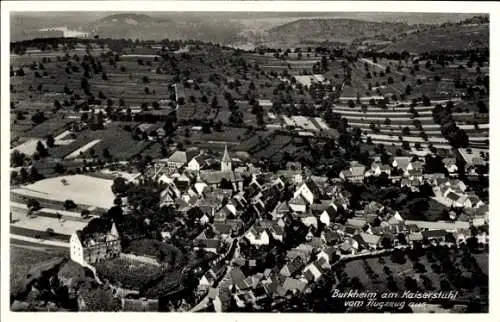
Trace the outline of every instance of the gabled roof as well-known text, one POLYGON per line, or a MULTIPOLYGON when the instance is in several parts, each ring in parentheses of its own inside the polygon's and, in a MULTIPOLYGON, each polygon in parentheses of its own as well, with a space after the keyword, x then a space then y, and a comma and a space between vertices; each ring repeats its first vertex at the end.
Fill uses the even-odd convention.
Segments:
POLYGON ((452 191, 448 193, 446 197, 451 200, 454 201, 458 201, 460 197, 460 196, 452 191))
POLYGON ((324 237, 326 242, 330 243, 338 241, 340 241, 341 237, 338 233, 332 230, 328 230, 324 232, 324 237))
POLYGON ((306 200, 301 196, 303 195, 299 195, 288 202, 290 203, 288 204, 299 205, 306 205, 308 204, 306 200))
POLYGON ((371 234, 363 233, 364 232, 360 233, 361 238, 366 242, 373 245, 377 245, 379 242, 381 238, 381 236, 379 236, 371 234))
POLYGON ((233 286, 234 285, 243 285, 242 283, 244 282, 245 278, 245 276, 241 270, 241 269, 236 267, 232 269, 230 274, 233 286))
POLYGON ((304 281, 296 279, 291 278, 287 278, 283 284, 283 289, 284 287, 285 291, 292 291, 296 290, 300 292, 302 292, 305 288, 307 285, 308 284, 304 281))
POLYGON ((286 213, 290 211, 288 204, 285 202, 281 202, 283 203, 278 204, 274 211, 275 213, 280 214, 286 213))
POLYGON ((224 223, 214 223, 213 226, 216 233, 221 234, 230 234, 232 230, 230 225, 228 225, 224 223))
POLYGON ((408 157, 395 157, 393 158, 393 162, 397 163, 397 167, 403 169, 407 169, 407 168, 410 163, 411 159, 408 157))
POLYGON ((422 231, 422 235, 423 237, 428 239, 437 238, 441 238, 446 236, 447 234, 446 230, 445 230, 439 229, 441 230, 432 230, 422 231))
POLYGON ((196 247, 204 249, 217 249, 219 244, 219 240, 217 239, 196 239, 194 245, 196 247))
POLYGON ((304 265, 303 259, 300 257, 295 257, 295 258, 283 266, 283 267, 280 272, 281 275, 287 276, 291 276, 301 269, 304 265))

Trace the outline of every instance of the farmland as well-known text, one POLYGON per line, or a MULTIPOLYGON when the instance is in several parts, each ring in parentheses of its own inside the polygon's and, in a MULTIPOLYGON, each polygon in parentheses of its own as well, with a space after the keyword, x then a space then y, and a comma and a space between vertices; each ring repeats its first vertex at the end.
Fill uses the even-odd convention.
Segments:
POLYGON ((483 301, 488 294, 484 292, 487 287, 487 273, 481 269, 481 262, 488 254, 468 254, 466 250, 460 249, 451 249, 441 246, 420 250, 413 249, 406 252, 397 250, 390 256, 374 257, 350 261, 346 263, 343 269, 347 274, 349 279, 353 279, 367 290, 383 292, 389 290, 395 292, 405 290, 414 290, 418 289, 427 291, 438 290, 446 291, 459 290, 457 301, 466 301, 477 296, 483 301), (454 266, 452 270, 446 270, 449 265, 454 266))

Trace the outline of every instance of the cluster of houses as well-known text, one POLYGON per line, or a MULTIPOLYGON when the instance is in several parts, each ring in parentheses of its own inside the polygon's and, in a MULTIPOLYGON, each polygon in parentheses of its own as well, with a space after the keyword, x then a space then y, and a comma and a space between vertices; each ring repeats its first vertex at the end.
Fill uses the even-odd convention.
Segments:
MULTIPOLYGON (((376 159, 369 168, 353 161, 335 180, 307 175, 298 163, 288 163, 285 169, 272 173, 266 173, 251 165, 233 167, 233 161, 226 147, 220 161, 197 151, 176 151, 168 158, 157 162, 151 175, 166 186, 161 193, 161 206, 173 206, 179 217, 188 216, 196 218, 195 222, 204 229, 193 241, 193 250, 211 252, 218 255, 227 254, 227 247, 236 240, 266 252, 270 245, 280 244, 286 248, 285 239, 288 233, 296 234, 296 238, 303 240, 302 244, 287 251, 286 262, 282 267, 266 267, 258 273, 246 277, 240 268, 245 263, 257 266, 257 258, 245 258, 238 251, 231 260, 230 283, 237 305, 256 304, 262 298, 285 297, 298 292, 304 292, 324 275, 341 256, 357 256, 396 247, 411 247, 415 242, 448 243, 463 243, 472 235, 471 228, 485 226, 488 221, 488 206, 475 195, 468 192, 466 185, 452 174, 456 171, 451 161, 444 163, 449 172, 447 176, 441 173, 431 174, 424 173, 424 161, 408 157, 393 157, 387 165, 376 159), (431 221, 408 220, 400 213, 375 201, 364 203, 364 209, 352 210, 350 206, 351 195, 343 186, 343 181, 359 183, 369 177, 378 177, 385 173, 394 184, 417 191, 425 184, 430 185, 435 194, 434 199, 450 208, 448 221, 431 221), (299 221, 305 229, 294 231, 290 229, 291 223, 299 221), (452 209, 460 209, 459 215, 452 209)), ((83 236, 81 232, 76 232, 71 239, 71 258, 81 264, 94 262, 115 256, 120 253, 118 233, 114 224, 107 233, 83 236)), ((211 269, 200 280, 199 289, 217 297, 217 292, 213 290, 224 270, 217 272, 211 269)), ((483 231, 477 237, 480 243, 488 243, 487 233, 483 231)), ((176 232, 172 230, 161 233, 166 242, 176 232)))

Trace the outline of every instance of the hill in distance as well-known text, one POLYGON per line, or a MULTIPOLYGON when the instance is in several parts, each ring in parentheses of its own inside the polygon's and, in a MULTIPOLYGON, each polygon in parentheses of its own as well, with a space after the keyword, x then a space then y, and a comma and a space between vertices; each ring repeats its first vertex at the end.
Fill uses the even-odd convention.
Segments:
POLYGON ((389 37, 415 28, 415 26, 411 26, 405 23, 393 22, 379 22, 349 19, 321 19, 301 19, 283 24, 269 29, 263 42, 270 44, 287 44, 289 45, 307 43, 337 42, 349 44, 355 39, 366 38, 383 35, 389 37))
POLYGON ((118 38, 147 40, 176 39, 187 40, 191 39, 214 42, 226 43, 235 37, 241 26, 235 22, 225 21, 221 19, 182 19, 174 19, 167 16, 159 16, 153 17, 143 14, 115 14, 110 16, 105 17, 87 25, 86 28, 103 38, 118 38))

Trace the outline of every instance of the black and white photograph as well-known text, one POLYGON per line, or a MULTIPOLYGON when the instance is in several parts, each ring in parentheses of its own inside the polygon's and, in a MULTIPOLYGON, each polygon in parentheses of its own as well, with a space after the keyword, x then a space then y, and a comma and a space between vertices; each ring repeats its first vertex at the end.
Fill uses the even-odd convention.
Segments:
POLYGON ((52 12, 34 2, 33 10, 9 8, 7 30, 2 30, 2 159, 2 208, 2 283, 9 288, 6 309, 12 312, 385 313, 490 313, 489 241, 490 177, 490 11, 464 12, 417 12, 404 10, 354 11, 318 6, 302 11, 282 11, 294 2, 277 4, 272 11, 240 11, 219 4, 203 11, 185 0, 185 12, 149 2, 145 10, 130 10, 116 2, 105 10, 96 5, 52 12))

